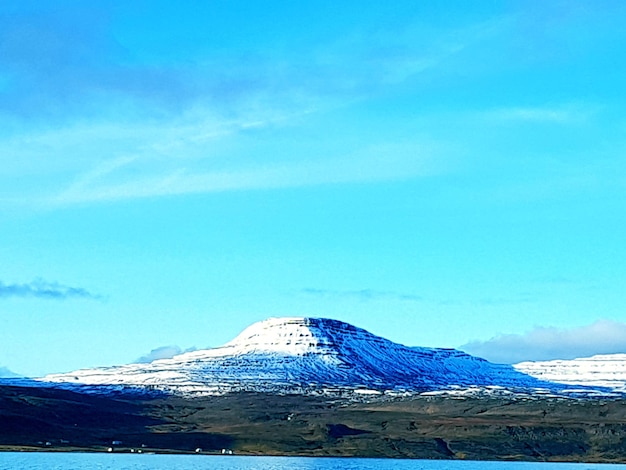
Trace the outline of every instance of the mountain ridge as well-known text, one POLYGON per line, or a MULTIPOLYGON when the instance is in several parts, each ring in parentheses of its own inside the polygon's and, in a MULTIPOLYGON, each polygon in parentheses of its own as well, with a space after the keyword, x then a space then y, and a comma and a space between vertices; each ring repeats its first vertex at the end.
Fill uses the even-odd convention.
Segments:
MULTIPOLYGON (((540 381, 556 370, 562 375, 549 378, 562 379, 572 375, 566 364, 537 364, 534 378, 508 365, 498 365, 452 349, 412 348, 392 342, 351 325, 333 320, 294 317, 269 320, 252 325, 220 348, 185 353, 150 363, 92 369, 52 375, 39 380, 15 379, 12 386, 0 380, 0 451, 46 450, 135 452, 138 448, 146 452, 217 453, 226 448, 239 454, 262 455, 338 456, 468 459, 534 460, 623 462, 626 451, 626 400, 611 388, 586 387, 576 384, 540 381)), ((625 363, 620 356, 587 360, 609 373, 625 363)), ((581 377, 592 384, 594 374, 581 377)))
POLYGON ((216 395, 232 392, 315 393, 336 393, 349 392, 377 394, 396 394, 430 392, 444 389, 495 386, 518 388, 537 388, 542 386, 541 382, 508 366, 492 364, 487 361, 456 350, 429 348, 411 348, 390 341, 347 323, 326 318, 288 317, 267 319, 249 326, 234 339, 221 347, 185 353, 150 363, 81 370, 63 374, 48 375, 42 380, 62 387, 83 386, 110 389, 140 389, 178 394, 193 394, 216 395))
MULTIPOLYGON (((247 392, 395 397, 419 394, 445 393, 450 394, 510 394, 543 395, 558 394, 566 396, 620 393, 626 389, 616 382, 558 380, 543 369, 527 364, 513 366, 493 363, 455 349, 410 347, 393 342, 350 324, 333 319, 304 317, 269 318, 252 324, 231 341, 220 347, 183 353, 168 359, 161 359, 146 363, 86 369, 65 373, 48 375, 35 381, 38 385, 97 393, 134 392, 182 395, 220 395, 233 392, 247 392)), ((623 378, 626 382, 626 365, 623 378)))
POLYGON ((521 362, 512 366, 517 370, 543 380, 570 385, 585 385, 591 387, 602 387, 611 389, 618 393, 626 393, 626 354, 604 354, 570 360, 530 361, 521 362))

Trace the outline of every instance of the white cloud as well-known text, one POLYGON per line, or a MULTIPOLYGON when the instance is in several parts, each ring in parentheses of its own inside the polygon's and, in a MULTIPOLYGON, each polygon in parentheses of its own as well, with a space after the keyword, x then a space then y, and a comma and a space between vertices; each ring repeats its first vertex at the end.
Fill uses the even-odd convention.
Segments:
POLYGON ((512 334, 500 335, 485 341, 472 341, 460 347, 464 351, 497 363, 515 363, 531 360, 571 359, 599 354, 626 353, 626 323, 603 319, 585 326, 569 329, 564 329, 553 327, 536 327, 532 330, 524 334, 512 334))
POLYGON ((186 352, 190 352, 196 350, 196 348, 189 348, 183 351, 178 345, 171 345, 169 346, 163 346, 153 349, 147 354, 142 356, 135 361, 135 363, 149 363, 161 359, 167 359, 186 352))

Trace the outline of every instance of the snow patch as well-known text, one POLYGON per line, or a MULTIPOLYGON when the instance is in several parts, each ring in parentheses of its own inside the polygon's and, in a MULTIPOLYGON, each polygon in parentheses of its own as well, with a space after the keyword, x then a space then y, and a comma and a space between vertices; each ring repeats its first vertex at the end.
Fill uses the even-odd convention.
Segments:
POLYGON ((589 387, 602 387, 610 389, 615 392, 626 393, 626 354, 608 354, 570 360, 561 360, 524 362, 513 365, 516 370, 542 380, 571 385, 581 385, 589 387))

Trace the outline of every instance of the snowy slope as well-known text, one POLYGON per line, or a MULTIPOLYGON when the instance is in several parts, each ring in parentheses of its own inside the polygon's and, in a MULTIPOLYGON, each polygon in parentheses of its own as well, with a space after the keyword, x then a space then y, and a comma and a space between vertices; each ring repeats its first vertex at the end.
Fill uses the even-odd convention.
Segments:
POLYGON ((134 364, 115 367, 80 370, 71 373, 50 375, 40 380, 71 388, 81 384, 109 390, 135 388, 146 390, 150 389, 182 394, 219 394, 234 391, 250 391, 292 393, 326 393, 351 391, 359 393, 389 393, 418 392, 459 388, 482 387, 531 388, 545 386, 509 366, 496 365, 456 350, 447 349, 411 348, 392 342, 346 323, 328 319, 304 318, 273 318, 251 325, 232 341, 221 347, 187 353, 148 364, 134 364))
POLYGON ((593 387, 606 387, 621 393, 626 393, 626 354, 613 354, 609 355, 598 355, 587 358, 582 358, 571 360, 560 360, 529 362, 524 362, 514 365, 514 369, 539 379, 572 385, 583 385, 593 387))

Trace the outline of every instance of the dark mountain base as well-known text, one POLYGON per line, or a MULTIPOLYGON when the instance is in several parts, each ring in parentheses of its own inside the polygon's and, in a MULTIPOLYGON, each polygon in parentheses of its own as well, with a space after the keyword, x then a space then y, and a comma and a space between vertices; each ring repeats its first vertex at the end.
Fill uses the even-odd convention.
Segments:
POLYGON ((590 462, 622 462, 626 460, 626 401, 524 400, 486 399, 416 398, 383 403, 355 403, 310 397, 246 394, 188 399, 170 397, 149 400, 125 397, 114 399, 56 390, 16 387, 0 387, 0 450, 72 450, 101 451, 113 446, 116 452, 144 451, 169 452, 194 452, 197 447, 208 453, 229 449, 239 454, 385 457, 437 459, 585 461, 590 462))

